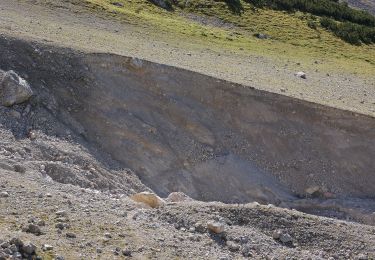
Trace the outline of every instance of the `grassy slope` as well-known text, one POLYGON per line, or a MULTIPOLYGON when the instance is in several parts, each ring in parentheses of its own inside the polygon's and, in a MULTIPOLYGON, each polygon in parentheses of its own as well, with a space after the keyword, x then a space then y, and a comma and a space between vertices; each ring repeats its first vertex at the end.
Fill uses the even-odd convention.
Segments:
POLYGON ((116 2, 123 3, 122 8, 111 4, 112 0, 85 0, 84 3, 93 10, 97 12, 103 12, 118 19, 134 24, 142 25, 148 28, 153 28, 153 33, 166 37, 177 42, 190 43, 197 45, 203 45, 216 50, 228 50, 241 53, 257 54, 283 61, 287 60, 298 62, 317 60, 325 60, 324 65, 320 65, 320 69, 328 71, 342 70, 365 75, 375 75, 375 45, 354 46, 344 42, 318 26, 317 30, 312 29, 307 26, 307 20, 312 19, 310 14, 297 13, 291 14, 283 12, 264 9, 254 10, 250 4, 242 2, 244 10, 241 15, 237 15, 230 11, 225 3, 211 0, 190 0, 187 8, 183 9, 178 8, 173 12, 169 12, 157 7, 145 0, 117 0, 116 2), (204 25, 186 16, 191 13, 203 17, 214 17, 230 24, 231 28, 215 26, 215 22, 204 25), (272 40, 259 40, 254 37, 253 33, 265 33, 272 36, 272 40))

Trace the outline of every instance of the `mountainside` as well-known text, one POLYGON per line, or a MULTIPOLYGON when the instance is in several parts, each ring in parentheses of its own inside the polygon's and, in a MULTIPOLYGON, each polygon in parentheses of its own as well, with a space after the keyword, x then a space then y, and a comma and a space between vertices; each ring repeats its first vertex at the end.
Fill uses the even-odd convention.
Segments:
POLYGON ((375 15, 375 1, 371 0, 349 0, 347 1, 351 6, 365 10, 374 15, 375 15))

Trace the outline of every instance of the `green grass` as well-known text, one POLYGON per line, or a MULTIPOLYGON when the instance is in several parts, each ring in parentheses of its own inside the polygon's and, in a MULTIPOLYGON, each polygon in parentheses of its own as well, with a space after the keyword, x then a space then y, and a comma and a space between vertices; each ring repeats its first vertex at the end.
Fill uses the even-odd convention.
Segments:
POLYGON ((116 0, 124 5, 120 7, 111 4, 112 0, 85 0, 84 4, 92 10, 135 25, 142 26, 157 37, 182 44, 189 44, 190 47, 207 48, 217 51, 226 50, 241 54, 254 54, 269 57, 282 62, 286 60, 309 64, 315 60, 325 60, 324 65, 320 65, 319 69, 330 71, 334 70, 367 75, 375 75, 375 45, 366 45, 356 46, 345 42, 320 26, 318 17, 299 12, 291 13, 267 9, 256 9, 251 5, 241 0, 243 10, 240 15, 233 13, 224 2, 209 0, 190 0, 189 5, 184 8, 176 7, 173 12, 166 11, 145 0, 116 0), (188 13, 200 17, 218 19, 228 24, 230 28, 217 26, 215 22, 209 23, 205 25, 187 17, 188 13), (271 36, 271 40, 260 40, 254 37, 254 33, 264 33, 271 36), (309 28, 308 23, 316 23, 316 29, 309 28))

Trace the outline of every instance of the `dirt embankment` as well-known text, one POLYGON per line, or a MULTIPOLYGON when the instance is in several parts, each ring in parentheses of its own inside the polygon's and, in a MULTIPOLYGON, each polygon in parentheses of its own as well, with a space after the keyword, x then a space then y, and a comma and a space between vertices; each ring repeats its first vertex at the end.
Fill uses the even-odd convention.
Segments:
POLYGON ((372 198, 375 182, 373 173, 375 153, 375 122, 373 118, 345 111, 325 107, 287 97, 252 89, 188 71, 131 58, 102 54, 87 54, 9 39, 2 38, 0 55, 3 69, 15 69, 28 79, 37 92, 36 99, 47 101, 46 106, 55 117, 81 135, 87 142, 111 156, 122 165, 133 170, 145 184, 163 196, 173 191, 182 191, 194 198, 202 200, 217 200, 227 202, 246 202, 256 200, 261 202, 278 204, 306 196, 306 189, 317 187, 324 196, 344 198, 349 197, 372 198))

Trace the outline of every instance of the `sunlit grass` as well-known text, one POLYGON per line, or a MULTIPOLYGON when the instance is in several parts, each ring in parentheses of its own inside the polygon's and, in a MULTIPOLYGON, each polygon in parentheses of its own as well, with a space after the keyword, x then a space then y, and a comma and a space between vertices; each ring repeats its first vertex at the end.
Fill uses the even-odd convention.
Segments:
POLYGON ((223 50, 229 50, 235 52, 257 54, 277 59, 303 62, 308 64, 315 60, 325 60, 324 65, 320 65, 321 69, 328 71, 337 70, 366 75, 375 75, 375 45, 368 45, 356 46, 348 44, 322 28, 318 25, 317 29, 312 29, 307 25, 307 21, 317 19, 308 14, 298 13, 289 13, 265 9, 255 9, 249 4, 242 2, 243 12, 239 15, 229 10, 225 2, 194 0, 189 1, 189 5, 183 9, 178 7, 172 12, 164 10, 145 0, 117 0, 122 6, 113 5, 111 0, 85 0, 86 5, 96 12, 100 12, 118 19, 150 29, 151 33, 175 42, 207 47, 218 51, 223 50), (229 27, 216 26, 215 22, 205 25, 186 17, 186 13, 193 13, 198 16, 213 17, 229 24, 229 27), (253 33, 266 33, 272 38, 268 40, 260 40, 254 37, 253 33))

